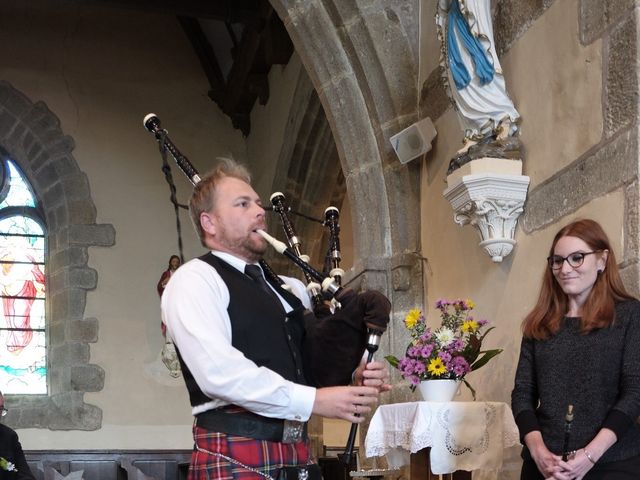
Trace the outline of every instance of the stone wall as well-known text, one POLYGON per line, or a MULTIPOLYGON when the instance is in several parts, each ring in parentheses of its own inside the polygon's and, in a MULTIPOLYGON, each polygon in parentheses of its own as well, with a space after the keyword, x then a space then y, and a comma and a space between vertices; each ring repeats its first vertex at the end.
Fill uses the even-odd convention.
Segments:
POLYGON ((84 402, 84 392, 98 392, 103 388, 105 372, 102 367, 90 363, 89 344, 98 341, 98 318, 85 318, 86 293, 97 287, 98 275, 95 269, 88 267, 88 248, 94 246, 112 246, 115 242, 115 230, 111 224, 96 224, 96 209, 92 199, 86 174, 80 170, 72 153, 74 141, 62 133, 59 120, 43 102, 34 103, 7 82, 0 82, 0 143, 29 179, 45 215, 48 253, 47 274, 48 383, 49 395, 10 397, 7 402, 11 412, 9 419, 15 427, 93 430, 101 427, 102 409, 84 402))
MULTIPOLYGON (((274 6, 283 20, 320 99, 334 137, 353 215, 354 267, 349 276, 360 284, 381 289, 392 298, 397 318, 423 296, 421 262, 415 253, 419 251, 419 208, 418 167, 399 165, 388 138, 417 119, 417 106, 418 2, 374 2, 365 6, 355 1, 344 2, 324 1, 303 2, 273 1, 274 6), (415 280, 407 284, 408 277, 415 280)), ((384 340, 383 353, 392 347, 394 332, 390 331, 384 340)))
MULTIPOLYGON (((489 319, 496 328, 487 339, 487 348, 503 348, 504 352, 487 366, 468 377, 478 392, 478 398, 509 402, 521 338, 520 323, 536 301, 550 243, 557 229, 575 219, 589 217, 599 221, 611 237, 625 281, 632 291, 638 293, 638 162, 637 129, 638 92, 637 83, 637 8, 634 2, 555 1, 494 2, 494 30, 508 91, 522 117, 521 138, 523 145, 524 174, 531 178, 528 196, 516 235, 517 244, 513 253, 500 264, 493 264, 478 245, 478 236, 472 227, 457 227, 452 220, 453 211, 442 195, 448 162, 459 146, 462 135, 453 109, 449 107, 437 67, 423 74, 419 112, 434 119, 438 133, 433 148, 422 163, 421 202, 422 254, 429 260, 426 275, 429 321, 439 322, 432 305, 439 298, 474 298, 477 317, 489 319)), ((520 465, 518 448, 507 452, 507 459, 499 478, 518 478, 520 465)), ((434 36, 433 15, 423 13, 423 34, 434 36)), ((434 42, 424 44, 432 47, 422 55, 436 55, 434 42)), ((486 473, 477 478, 497 478, 486 473)))
MULTIPOLYGON (((178 252, 175 214, 161 168, 162 162, 155 139, 142 126, 142 118, 149 112, 157 113, 172 140, 200 171, 205 171, 217 156, 230 154, 243 159, 246 149, 241 134, 206 95, 208 84, 197 58, 175 16, 73 2, 56 5, 40 0, 25 2, 7 0, 0 6, 0 57, 0 143, 24 171, 44 209, 49 238, 47 315, 50 395, 32 397, 7 395, 9 414, 4 421, 18 430, 25 449, 187 449, 192 446, 190 409, 182 378, 172 379, 159 358, 164 341, 160 331, 160 310, 156 284, 171 255, 178 252)), ((184 211, 181 215, 185 257, 190 258, 203 252, 184 211)), ((174 167, 173 172, 179 200, 184 204, 192 187, 174 167)))

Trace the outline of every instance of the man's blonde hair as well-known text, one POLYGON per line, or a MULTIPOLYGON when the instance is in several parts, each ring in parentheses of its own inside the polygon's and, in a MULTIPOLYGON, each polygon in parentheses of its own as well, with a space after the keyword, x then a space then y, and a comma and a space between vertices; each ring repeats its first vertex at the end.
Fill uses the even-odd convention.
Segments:
POLYGON ((215 207, 214 202, 217 184, 225 177, 230 177, 238 179, 250 184, 251 178, 248 169, 231 158, 219 157, 217 159, 218 163, 200 179, 202 180, 196 184, 190 198, 189 209, 192 221, 200 239, 202 245, 206 247, 205 238, 205 233, 200 222, 200 215, 204 212, 209 212, 215 207))

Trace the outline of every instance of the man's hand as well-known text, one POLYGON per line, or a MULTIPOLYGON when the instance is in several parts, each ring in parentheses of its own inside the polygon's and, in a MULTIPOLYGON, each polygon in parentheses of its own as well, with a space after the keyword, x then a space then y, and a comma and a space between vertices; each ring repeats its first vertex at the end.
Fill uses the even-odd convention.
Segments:
POLYGON ((354 385, 368 386, 377 388, 379 392, 385 392, 391 390, 391 386, 389 383, 389 372, 384 363, 379 361, 373 361, 367 364, 366 363, 366 359, 363 358, 363 360, 354 373, 354 385))
POLYGON ((361 423, 365 419, 363 415, 371 412, 373 406, 377 404, 379 392, 378 388, 365 386, 350 386, 346 387, 328 387, 317 389, 314 403, 312 413, 328 418, 333 418, 346 420, 352 423, 361 423))

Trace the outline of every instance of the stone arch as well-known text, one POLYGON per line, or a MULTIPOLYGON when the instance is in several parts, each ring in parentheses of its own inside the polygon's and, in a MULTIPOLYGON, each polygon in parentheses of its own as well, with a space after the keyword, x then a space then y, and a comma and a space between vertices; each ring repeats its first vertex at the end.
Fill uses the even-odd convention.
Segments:
POLYGON ((19 428, 34 428, 94 430, 101 427, 102 412, 98 407, 84 403, 84 393, 102 390, 104 383, 104 371, 100 366, 89 363, 89 343, 97 341, 98 319, 84 317, 87 291, 96 288, 98 275, 96 271, 88 266, 88 248, 92 246, 112 246, 115 242, 115 228, 109 224, 96 225, 96 209, 92 199, 87 175, 80 170, 71 152, 75 147, 73 139, 62 132, 59 119, 42 101, 33 102, 9 83, 2 81, 0 85, 0 144, 20 167, 30 182, 43 211, 48 232, 47 289, 47 309, 48 395, 18 395, 9 399, 10 409, 8 423, 19 428))
MULTIPOLYGON (((389 141, 390 136, 418 119, 417 81, 418 77, 417 42, 419 0, 376 1, 363 4, 355 0, 270 0, 283 21, 321 101, 334 137, 352 208, 354 237, 355 267, 353 282, 384 291, 392 301, 395 316, 401 317, 405 311, 423 302, 422 260, 418 254, 420 250, 419 163, 403 165, 396 158, 389 141)), ((400 351, 404 341, 390 329, 380 350, 400 351)))
MULTIPOLYGON (((330 205, 341 206, 346 194, 345 184, 335 143, 330 127, 318 96, 306 72, 300 69, 294 91, 291 109, 289 115, 272 185, 272 191, 282 191, 293 211, 301 212, 319 221, 325 208, 330 205)), ((312 265, 319 266, 323 264, 328 242, 326 229, 322 224, 293 214, 290 219, 299 238, 303 240, 302 252, 310 256, 312 265)), ((299 269, 282 255, 272 255, 268 262, 279 272, 294 276, 299 274, 299 269)))

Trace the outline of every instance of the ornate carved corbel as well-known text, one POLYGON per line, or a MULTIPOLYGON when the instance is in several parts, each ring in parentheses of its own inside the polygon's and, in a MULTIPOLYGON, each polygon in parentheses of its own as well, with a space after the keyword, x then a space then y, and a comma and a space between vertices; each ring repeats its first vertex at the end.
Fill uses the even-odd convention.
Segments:
POLYGON ((485 158, 471 162, 447 177, 448 188, 442 193, 454 208, 454 221, 460 225, 470 224, 475 227, 481 238, 480 246, 489 254, 494 262, 501 262, 512 250, 516 243, 515 234, 518 218, 522 214, 530 178, 521 174, 523 166, 519 160, 492 159, 485 158))

